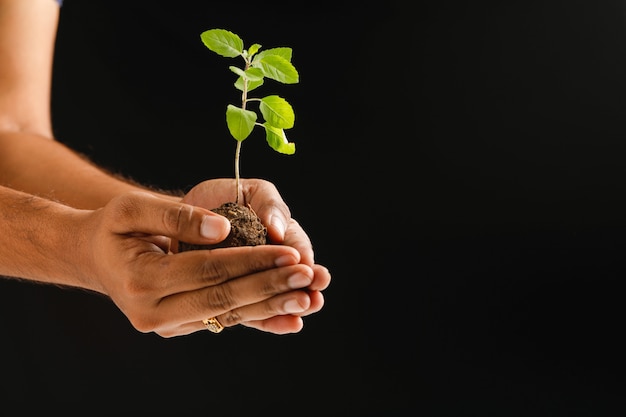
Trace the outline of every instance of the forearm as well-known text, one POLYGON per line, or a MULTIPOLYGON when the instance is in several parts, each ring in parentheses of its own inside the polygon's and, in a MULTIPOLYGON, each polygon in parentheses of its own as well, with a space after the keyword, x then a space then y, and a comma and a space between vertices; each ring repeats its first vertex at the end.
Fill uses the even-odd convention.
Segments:
POLYGON ((139 190, 149 191, 148 189, 113 175, 98 167, 57 141, 31 133, 7 132, 0 132, 0 185, 61 202, 75 208, 92 209, 102 207, 113 197, 122 193, 139 190))
POLYGON ((0 185, 62 202, 73 207, 91 209, 101 207, 113 197, 122 193, 144 188, 105 172, 54 139, 50 122, 50 89, 54 42, 59 12, 59 6, 52 0, 0 0, 0 185))
POLYGON ((87 212, 0 186, 0 256, 0 276, 18 277, 34 281, 85 288, 94 288, 80 268, 85 266, 86 258, 81 251, 86 247, 85 240, 88 235, 82 226, 87 224, 84 219, 87 212))

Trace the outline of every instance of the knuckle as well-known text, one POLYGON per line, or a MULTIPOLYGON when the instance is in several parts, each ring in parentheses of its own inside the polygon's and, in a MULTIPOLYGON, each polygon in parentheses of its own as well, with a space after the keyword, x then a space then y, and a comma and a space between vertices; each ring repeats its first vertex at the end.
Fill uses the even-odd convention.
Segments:
POLYGON ((282 302, 278 300, 271 300, 274 302, 270 302, 264 303, 263 307, 263 311, 264 315, 270 317, 275 315, 284 314, 283 309, 281 306, 282 302))
POLYGON ((217 310, 230 310, 234 305, 234 301, 229 285, 223 284, 211 287, 207 293, 207 304, 209 308, 217 310))
POLYGON ((133 193, 129 193, 112 200, 111 209, 107 212, 115 223, 123 223, 135 220, 140 216, 141 207, 140 203, 133 193))
POLYGON ((238 311, 237 309, 229 311, 227 314, 223 315, 225 316, 220 317, 220 320, 224 326, 233 326, 243 322, 243 319, 241 315, 238 311))
POLYGON ((174 233, 178 233, 182 231, 185 225, 189 223, 192 216, 193 211, 191 207, 187 205, 182 204, 177 207, 173 207, 166 209, 163 213, 162 223, 167 230, 174 233))
MULTIPOLYGON (((129 274, 126 274, 123 279, 119 279, 119 284, 124 295, 136 305, 144 304, 151 301, 159 298, 158 294, 162 291, 163 284, 161 279, 146 271, 145 266, 145 261, 132 267, 129 274)), ((159 266, 159 271, 167 271, 169 267, 169 260, 164 257, 162 261, 157 261, 159 266)))
POLYGON ((260 294, 264 296, 277 294, 284 290, 285 286, 281 284, 279 285, 275 280, 269 279, 268 280, 264 280, 260 288, 260 294))
POLYGON ((242 250, 246 250, 245 256, 240 257, 245 260, 246 266, 250 272, 261 272, 266 271, 270 268, 274 268, 273 261, 270 265, 268 261, 273 255, 273 247, 270 245, 260 245, 256 246, 250 246, 243 248, 237 248, 242 250))
POLYGON ((159 328, 159 323, 152 317, 148 315, 142 314, 144 315, 128 315, 128 318, 134 328, 138 331, 142 333, 149 333, 154 331, 159 328))
POLYGON ((265 282, 260 289, 259 294, 260 295, 264 297, 277 295, 283 291, 278 286, 271 282, 265 282))
POLYGON ((294 239, 300 238, 305 240, 308 246, 310 243, 308 240, 308 236, 304 233, 302 228, 296 219, 290 218, 285 234, 285 239, 289 238, 294 239))
POLYGON ((141 279, 130 278, 121 280, 121 293, 128 299, 135 304, 139 303, 142 299, 146 298, 146 294, 147 294, 151 291, 149 281, 145 281, 141 279))
POLYGON ((206 284, 211 285, 215 285, 220 283, 226 280, 230 275, 228 269, 227 264, 214 257, 211 257, 201 264, 200 276, 202 276, 206 284))
POLYGON ((151 323, 145 320, 135 320, 131 322, 134 328, 140 332, 143 333, 149 333, 153 331, 154 327, 154 326, 150 324, 151 323))

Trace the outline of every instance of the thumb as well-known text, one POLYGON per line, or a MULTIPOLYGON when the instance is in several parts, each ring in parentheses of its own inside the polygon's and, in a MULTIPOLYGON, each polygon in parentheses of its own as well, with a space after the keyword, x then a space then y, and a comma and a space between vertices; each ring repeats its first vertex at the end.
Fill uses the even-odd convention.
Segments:
POLYGON ((105 208, 113 218, 114 232, 123 234, 134 233, 142 233, 154 235, 163 235, 178 240, 201 244, 213 244, 224 240, 230 232, 230 222, 224 217, 207 209, 158 197, 146 192, 132 192, 116 197, 105 208))

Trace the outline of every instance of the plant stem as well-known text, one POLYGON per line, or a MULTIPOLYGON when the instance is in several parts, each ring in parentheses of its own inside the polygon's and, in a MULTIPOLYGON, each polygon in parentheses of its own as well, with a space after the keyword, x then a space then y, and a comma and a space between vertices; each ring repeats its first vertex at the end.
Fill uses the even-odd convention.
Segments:
MULTIPOLYGON (((235 167, 234 165, 236 184, 236 197, 235 202, 237 205, 239 201, 240 189, 240 181, 239 164, 241 148, 242 141, 237 141, 236 149, 235 154, 235 167)), ((245 110, 247 101, 248 80, 244 76, 243 83, 243 87, 241 97, 242 109, 245 110)), ((245 63, 244 71, 250 67, 250 60, 244 57, 245 63)))
POLYGON ((235 168, 236 190, 236 196, 235 203, 238 203, 239 199, 240 189, 240 184, 239 163, 239 159, 241 147, 241 141, 237 141, 236 149, 235 154, 235 163, 234 170, 235 168))

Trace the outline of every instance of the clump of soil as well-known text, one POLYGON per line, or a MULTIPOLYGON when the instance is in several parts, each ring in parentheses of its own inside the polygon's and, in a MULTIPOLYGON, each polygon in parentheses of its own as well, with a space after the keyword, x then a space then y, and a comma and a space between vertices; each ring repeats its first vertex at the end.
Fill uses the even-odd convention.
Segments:
POLYGON ((249 206, 245 206, 232 202, 227 202, 218 207, 210 210, 229 219, 231 223, 231 231, 225 240, 213 245, 202 245, 179 242, 178 252, 201 249, 212 249, 228 247, 262 245, 267 243, 267 229, 261 222, 259 218, 253 210, 249 206))

